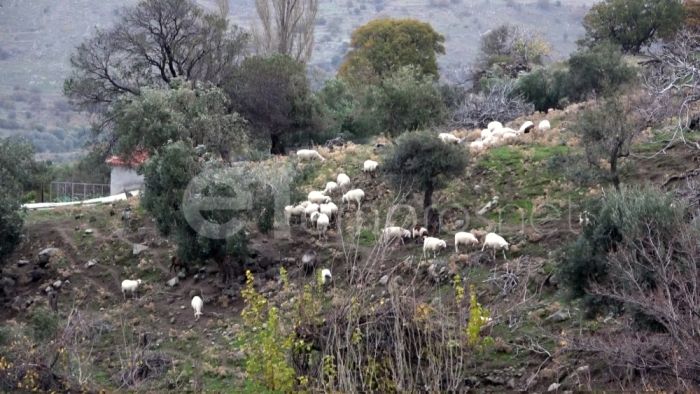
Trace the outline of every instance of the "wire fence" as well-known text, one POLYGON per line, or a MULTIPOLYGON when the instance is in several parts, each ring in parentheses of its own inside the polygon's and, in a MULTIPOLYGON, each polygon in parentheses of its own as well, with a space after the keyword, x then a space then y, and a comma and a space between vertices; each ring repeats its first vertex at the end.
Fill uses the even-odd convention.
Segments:
POLYGON ((49 202, 65 202, 80 201, 94 198, 98 198, 110 196, 111 189, 109 184, 75 183, 77 182, 51 182, 49 192, 49 202))

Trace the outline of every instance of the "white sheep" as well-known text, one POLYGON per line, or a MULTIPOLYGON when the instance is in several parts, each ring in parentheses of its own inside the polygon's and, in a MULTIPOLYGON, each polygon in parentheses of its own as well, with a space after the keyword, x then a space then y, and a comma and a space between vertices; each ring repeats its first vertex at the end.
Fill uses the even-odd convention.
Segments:
POLYGON ((506 132, 503 127, 501 127, 491 131, 493 137, 495 138, 500 137, 506 132))
POLYGON ((480 137, 481 135, 482 140, 484 140, 492 136, 491 130, 487 129, 482 129, 480 137))
POLYGON ((308 205, 307 205, 305 209, 304 210, 304 217, 306 222, 308 227, 308 221, 313 213, 315 212, 319 212, 320 208, 319 204, 312 203, 308 205))
POLYGON ((425 227, 419 226, 415 226, 412 230, 412 237, 416 240, 416 244, 418 242, 418 238, 422 238, 423 236, 427 236, 428 232, 428 231, 425 227))
POLYGON ((495 121, 491 121, 487 126, 488 130, 493 131, 497 129, 501 128, 504 126, 499 122, 495 121))
POLYGON ((310 149, 303 149, 296 152, 296 155, 299 157, 300 161, 308 160, 312 160, 316 158, 320 159, 321 161, 325 161, 326 159, 321 156, 317 151, 310 149))
POLYGON ((404 243, 405 245, 404 238, 411 238, 411 231, 404 229, 400 227, 392 226, 393 227, 388 227, 383 230, 382 235, 382 239, 385 243, 389 243, 391 241, 396 238, 400 238, 402 246, 404 243))
POLYGON ((202 314, 203 300, 198 296, 194 296, 191 302, 191 305, 194 310, 195 316, 195 321, 199 319, 199 318, 202 314))
POLYGON ((329 284, 332 280, 332 278, 331 271, 328 269, 323 269, 321 272, 322 284, 325 285, 329 284))
POLYGON ((423 256, 425 259, 427 250, 432 250, 435 258, 438 251, 447 247, 446 242, 440 239, 432 237, 426 237, 424 240, 423 252, 423 256))
POLYGON ((507 140, 505 139, 515 138, 517 137, 517 133, 507 132, 502 135, 502 139, 507 140))
POLYGON ((494 257, 495 259, 496 249, 500 249, 503 251, 504 259, 506 259, 505 250, 509 250, 509 245, 504 238, 494 233, 486 234, 482 248, 482 252, 486 246, 492 248, 494 257))
POLYGON ((545 119, 546 120, 543 120, 539 123, 538 128, 541 131, 547 131, 551 129, 551 126, 549 121, 545 119))
POLYGON ((331 194, 337 190, 339 190, 339 185, 335 182, 329 181, 331 182, 327 182, 325 189, 324 188, 323 192, 325 195, 331 194))
POLYGON ((331 197, 325 195, 323 191, 311 191, 308 195, 308 200, 312 203, 318 204, 327 203, 331 201, 331 197))
POLYGON ((126 299, 126 292, 130 292, 134 294, 138 292, 138 289, 142 282, 140 279, 136 279, 138 280, 126 280, 122 281, 121 286, 124 299, 126 299))
POLYGON ((316 227, 317 223, 317 219, 319 218, 321 214, 319 211, 312 212, 309 218, 311 227, 316 227))
POLYGON ((352 187, 351 181, 349 177, 344 173, 342 173, 337 176, 337 183, 343 192, 344 192, 352 187))
POLYGON ((522 124, 517 133, 519 134, 528 133, 534 128, 534 123, 531 121, 527 121, 522 124))
POLYGON ((326 231, 330 225, 330 221, 329 217, 325 214, 321 212, 318 216, 316 220, 316 227, 318 232, 319 230, 319 240, 322 236, 327 239, 326 231))
POLYGON ((358 210, 360 210, 362 200, 364 199, 365 195, 364 191, 360 189, 354 189, 349 191, 342 196, 342 201, 343 203, 347 202, 348 206, 348 210, 350 207, 350 201, 356 201, 358 205, 358 210))
POLYGON ((479 140, 480 141, 475 141, 471 142, 469 147, 471 151, 478 151, 484 149, 485 145, 484 146, 484 142, 479 140))
POLYGON ((332 220, 334 216, 333 209, 330 205, 331 204, 321 204, 320 207, 320 213, 327 215, 329 218, 330 219, 332 220))
POLYGON ((473 234, 466 232, 457 232, 454 237, 455 247, 455 253, 459 253, 458 247, 460 244, 467 245, 473 244, 478 246, 479 241, 473 234))
POLYGON ((366 160, 363 165, 363 171, 366 175, 368 174, 372 176, 374 176, 374 174, 378 166, 378 162, 371 160, 366 160))
POLYGON ((288 227, 290 224, 290 220, 292 216, 299 217, 299 218, 304 214, 305 210, 305 206, 301 205, 297 205, 297 206, 290 205, 285 207, 284 212, 287 225, 288 227))
POLYGON ((454 143, 458 144, 462 142, 463 140, 457 137, 450 133, 440 133, 438 137, 444 142, 447 143, 454 143))

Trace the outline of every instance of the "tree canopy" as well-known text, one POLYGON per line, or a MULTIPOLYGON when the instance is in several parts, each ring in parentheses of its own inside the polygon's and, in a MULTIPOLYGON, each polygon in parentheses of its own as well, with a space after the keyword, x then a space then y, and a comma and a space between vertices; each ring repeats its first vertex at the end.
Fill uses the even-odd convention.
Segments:
POLYGON ((643 47, 647 47, 660 38, 672 38, 685 19, 684 7, 679 0, 605 0, 593 5, 583 21, 583 25, 586 31, 586 36, 578 44, 590 45, 598 42, 607 40, 620 45, 623 51, 627 53, 639 53, 643 47))
POLYGON ((443 142, 434 134, 424 131, 406 132, 396 139, 396 144, 391 146, 384 155, 382 164, 383 172, 393 186, 403 191, 424 192, 424 208, 429 207, 432 203, 433 192, 443 187, 446 181, 464 173, 468 163, 468 156, 467 151, 458 145, 443 142))
POLYGON ((0 140, 0 190, 3 190, 0 194, 0 264, 4 259, 15 247, 20 241, 21 232, 24 222, 20 212, 21 201, 24 188, 30 181, 32 177, 32 169, 34 165, 34 146, 28 142, 6 138, 0 140))
POLYGON ((345 60, 338 71, 341 76, 366 61, 374 72, 381 77, 391 73, 406 65, 415 65, 423 74, 432 75, 436 80, 439 76, 437 61, 437 55, 445 54, 445 37, 434 30, 430 24, 414 19, 376 19, 357 29, 353 32, 350 44, 351 50, 345 56, 345 60))

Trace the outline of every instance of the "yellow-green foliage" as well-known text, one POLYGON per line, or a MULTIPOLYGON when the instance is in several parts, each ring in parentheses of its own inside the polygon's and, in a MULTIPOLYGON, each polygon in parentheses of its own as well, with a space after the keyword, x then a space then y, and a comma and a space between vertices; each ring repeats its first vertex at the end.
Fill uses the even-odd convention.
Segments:
POLYGON ((467 329, 468 337, 468 346, 482 350, 483 348, 483 344, 493 343, 492 338, 487 337, 481 340, 479 336, 482 326, 486 324, 490 314, 486 309, 482 308, 481 304, 477 301, 474 286, 470 285, 470 316, 467 329))
POLYGON ((295 373, 289 359, 294 343, 294 333, 286 334, 280 322, 277 308, 269 306, 268 300, 253 288, 254 278, 250 271, 246 271, 247 283, 242 293, 246 306, 242 312, 242 316, 245 324, 245 329, 241 331, 240 338, 248 355, 246 366, 246 375, 270 390, 293 390, 295 385, 295 373))

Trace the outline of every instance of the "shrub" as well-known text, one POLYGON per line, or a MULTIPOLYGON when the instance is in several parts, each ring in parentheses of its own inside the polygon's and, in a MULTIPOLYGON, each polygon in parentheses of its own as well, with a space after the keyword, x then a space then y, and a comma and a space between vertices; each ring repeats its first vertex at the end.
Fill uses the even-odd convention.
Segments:
POLYGON ((34 339, 38 342, 42 342, 53 337, 58 329, 59 325, 58 316, 50 310, 43 308, 38 308, 31 312, 30 318, 34 339))

